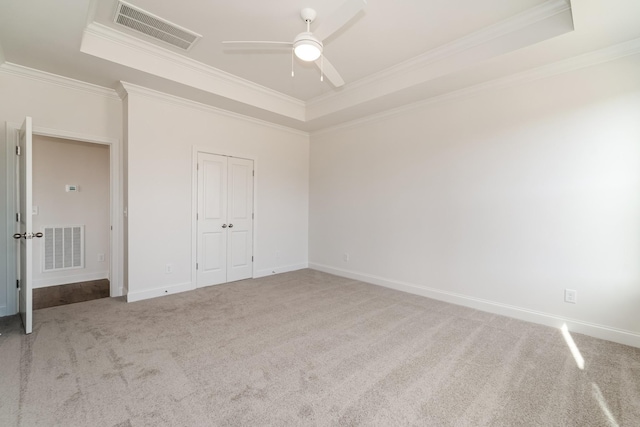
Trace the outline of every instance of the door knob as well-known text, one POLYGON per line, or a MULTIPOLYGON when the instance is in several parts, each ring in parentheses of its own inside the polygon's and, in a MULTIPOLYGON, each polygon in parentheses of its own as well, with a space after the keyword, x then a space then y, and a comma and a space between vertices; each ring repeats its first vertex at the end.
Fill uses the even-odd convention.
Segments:
POLYGON ((233 228, 233 224, 229 224, 228 228, 229 226, 229 228, 233 228))
POLYGON ((19 239, 26 236, 26 233, 15 233, 13 236, 14 239, 19 239))
POLYGON ((42 238, 43 237, 43 233, 42 232, 38 232, 34 234, 34 237, 38 238, 42 238))
POLYGON ((223 228, 227 228, 227 224, 223 224, 222 227, 223 228))

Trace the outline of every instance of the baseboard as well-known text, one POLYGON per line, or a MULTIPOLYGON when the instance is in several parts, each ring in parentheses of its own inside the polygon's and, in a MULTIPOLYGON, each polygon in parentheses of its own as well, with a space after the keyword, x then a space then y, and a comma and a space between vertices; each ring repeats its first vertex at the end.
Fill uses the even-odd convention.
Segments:
POLYGON ((640 348, 640 334, 629 331, 608 327, 603 325, 595 324, 519 307, 440 290, 388 279, 376 276, 337 268, 315 263, 308 263, 310 268, 339 276, 361 281, 405 292, 476 309, 548 326, 559 328, 566 324, 569 331, 578 333, 618 343, 640 348))
POLYGON ((53 278, 40 279, 32 281, 32 289, 54 286, 83 282, 96 280, 107 279, 109 278, 109 271, 103 271, 105 272, 100 272, 76 275, 60 276, 53 278))
POLYGON ((266 276, 288 272, 304 269, 309 267, 309 263, 299 263, 301 264, 296 264, 284 266, 274 267, 257 271, 254 275, 254 278, 266 277, 266 276))
POLYGON ((9 314, 8 312, 8 309, 6 305, 4 306, 0 306, 0 317, 4 317, 9 315, 16 314, 14 313, 9 314))
POLYGON ((197 289, 192 282, 187 282, 185 283, 169 285, 157 288, 141 291, 135 292, 128 292, 126 298, 128 302, 132 302, 164 296, 178 293, 197 289))

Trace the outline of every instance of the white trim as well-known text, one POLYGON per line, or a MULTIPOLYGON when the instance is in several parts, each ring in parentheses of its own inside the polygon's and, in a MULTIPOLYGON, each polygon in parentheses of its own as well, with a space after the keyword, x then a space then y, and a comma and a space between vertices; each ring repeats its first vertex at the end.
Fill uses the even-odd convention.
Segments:
MULTIPOLYGON (((542 4, 529 9, 521 13, 440 46, 415 57, 363 78, 348 85, 348 90, 340 91, 340 96, 346 96, 348 91, 368 86, 378 85, 382 80, 418 69, 435 62, 488 42, 511 33, 521 30, 533 24, 570 10, 572 6, 565 0, 549 0, 542 4)), ((337 96, 331 92, 311 99, 306 104, 312 104, 322 102, 337 96)))
POLYGON ((76 132, 67 131, 37 126, 33 128, 33 134, 40 136, 57 138, 82 142, 94 143, 104 145, 116 145, 119 143, 119 139, 115 138, 106 137, 90 135, 76 132))
POLYGON ((94 22, 86 27, 83 34, 80 51, 100 58, 196 88, 264 109, 274 111, 284 116, 303 121, 305 113, 305 102, 298 99, 218 69, 144 40, 134 37, 102 24, 94 22))
POLYGON ((62 76, 39 70, 8 62, 0 64, 0 73, 22 77, 66 88, 106 97, 110 99, 119 99, 115 90, 62 76))
POLYGON ((132 93, 176 105, 200 110, 209 113, 213 113, 228 117, 253 123, 302 136, 309 136, 309 133, 304 131, 248 116, 226 110, 206 104, 173 95, 168 94, 127 82, 121 81, 120 84, 125 91, 119 91, 122 98, 126 97, 125 93, 127 94, 132 93))
POLYGON ((336 268, 316 263, 309 263, 310 268, 339 276, 361 281, 413 294, 489 312, 560 329, 565 323, 570 331, 575 332, 618 343, 640 348, 640 334, 633 332, 568 318, 547 313, 469 296, 380 277, 372 275, 336 268))
POLYGON ((436 96, 371 115, 314 131, 310 132, 310 136, 316 136, 363 125, 386 118, 417 110, 436 103, 469 97, 488 90, 498 90, 520 85, 566 73, 608 62, 628 56, 640 53, 640 37, 626 42, 552 63, 529 70, 485 82, 436 96))
POLYGON ((307 122, 351 108, 418 85, 424 85, 436 79, 465 69, 480 62, 529 46, 536 42, 540 42, 573 31, 573 24, 570 5, 563 0, 551 0, 539 6, 534 7, 514 16, 465 36, 404 62, 347 85, 340 92, 333 92, 307 101, 307 122))
POLYGON ((77 283, 104 279, 108 279, 109 273, 108 271, 102 271, 104 272, 99 272, 75 275, 60 276, 60 277, 33 280, 33 289, 40 288, 77 283))
POLYGON ((158 288, 135 292, 129 292, 126 297, 128 303, 132 302, 164 296, 183 292, 188 291, 195 290, 195 288, 191 282, 163 286, 158 288))
POLYGON ((295 271, 303 269, 309 268, 309 263, 300 263, 291 265, 274 267, 260 270, 255 273, 254 278, 259 278, 277 274, 295 271))

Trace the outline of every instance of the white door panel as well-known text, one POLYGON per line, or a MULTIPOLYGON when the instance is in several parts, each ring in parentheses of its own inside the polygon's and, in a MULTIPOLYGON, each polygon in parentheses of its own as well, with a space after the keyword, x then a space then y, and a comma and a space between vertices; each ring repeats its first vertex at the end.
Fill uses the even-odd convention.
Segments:
POLYGON ((198 183, 197 256, 198 267, 196 275, 197 287, 209 286, 226 282, 226 252, 227 240, 226 226, 227 194, 227 157, 203 153, 198 153, 198 183))
POLYGON ((252 277, 252 246, 253 222, 252 218, 253 208, 253 161, 245 159, 229 158, 229 192, 228 201, 229 205, 228 212, 229 231, 231 235, 229 241, 229 257, 227 265, 227 281, 235 281, 252 277))
POLYGON ((32 331, 32 239, 33 233, 32 212, 32 117, 26 117, 19 134, 19 148, 20 152, 18 158, 17 190, 20 221, 19 222, 19 233, 23 236, 18 238, 19 252, 18 257, 19 269, 19 310, 25 331, 29 335, 32 331))

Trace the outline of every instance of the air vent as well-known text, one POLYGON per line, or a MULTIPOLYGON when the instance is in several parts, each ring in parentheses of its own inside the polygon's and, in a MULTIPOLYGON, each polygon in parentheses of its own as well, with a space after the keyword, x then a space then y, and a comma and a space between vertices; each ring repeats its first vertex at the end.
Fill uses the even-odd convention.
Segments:
POLYGON ((114 22, 121 25, 154 38, 163 42, 187 51, 199 40, 202 36, 156 16, 139 8, 125 2, 120 1, 116 10, 114 22))
POLYGON ((43 263, 43 271, 65 270, 84 267, 84 225, 76 226, 58 226, 44 227, 43 263))

